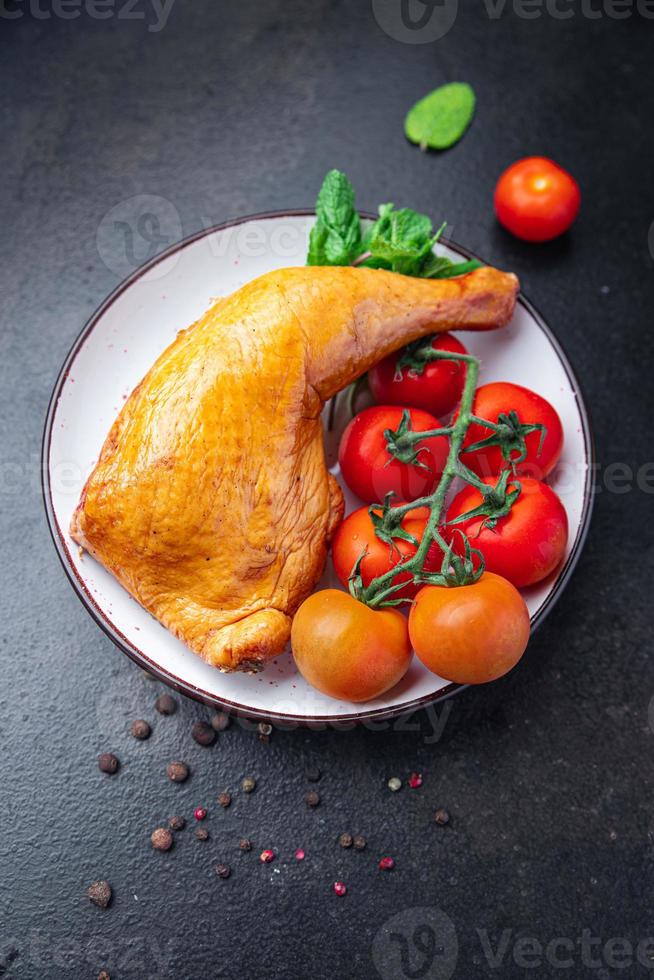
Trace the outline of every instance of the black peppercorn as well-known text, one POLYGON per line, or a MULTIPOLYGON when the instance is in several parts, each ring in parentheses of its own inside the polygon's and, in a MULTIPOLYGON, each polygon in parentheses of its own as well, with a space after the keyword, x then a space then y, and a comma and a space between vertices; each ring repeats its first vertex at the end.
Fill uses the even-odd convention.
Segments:
POLYGON ((167 767, 167 774, 170 780, 176 782, 185 782, 189 775, 189 767, 183 762, 176 761, 170 763, 167 767))
POLYGON ((173 836, 170 830, 166 828, 156 828, 151 835, 151 844, 156 850, 163 851, 168 851, 173 845, 173 836))
POLYGON ((219 804, 224 808, 230 807, 231 801, 231 796, 228 792, 224 792, 218 795, 218 800, 219 804))
POLYGON ((98 759, 98 766, 101 771, 107 774, 114 774, 118 771, 120 764, 119 759, 114 754, 106 752, 100 755, 98 759))
POLYGON ((367 841, 364 837, 360 835, 355 835, 353 841, 353 845, 356 850, 361 851, 365 849, 367 845, 367 841))
POLYGON ((245 793, 249 794, 255 789, 256 785, 256 781, 250 777, 245 777, 242 782, 242 788, 245 793))
POLYGON ((244 852, 248 852, 252 850, 252 842, 248 839, 241 839, 239 842, 239 846, 240 850, 244 852))
POLYGON ((218 877, 225 879, 230 878, 231 870, 229 866, 225 864, 217 864, 215 867, 215 871, 218 877))
POLYGON ((104 880, 100 880, 91 884, 87 891, 87 895, 92 903, 101 908, 106 909, 110 904, 112 896, 112 890, 110 884, 104 880))
POLYGON ((186 820, 183 816, 179 815, 175 815, 170 818, 168 822, 169 828, 174 831, 181 831, 186 825, 186 820))
POLYGON ((320 801, 320 795, 315 791, 311 791, 305 795, 305 800, 306 804, 311 807, 315 807, 319 805, 320 801))
POLYGON ((219 712, 214 714, 211 720, 211 727, 217 732, 221 732, 227 729, 231 722, 230 716, 224 712, 219 712))
POLYGON ((443 826, 447 825, 450 821, 450 816, 448 811, 444 808, 440 808, 435 812, 434 816, 434 820, 438 825, 443 826))
POLYGON ((316 767, 308 767, 305 771, 305 776, 308 781, 313 782, 318 782, 321 778, 321 771, 316 767))
POLYGON ((174 714, 177 708, 177 703, 171 695, 164 693, 157 698, 155 702, 155 707, 158 712, 163 715, 170 715, 174 714))
POLYGON ((215 741, 216 737, 216 733, 212 726, 206 722, 202 721, 197 721, 192 725, 191 733, 194 740, 199 744, 205 747, 211 746, 215 741))
POLYGON ((133 722, 130 729, 133 737, 139 740, 144 740, 148 739, 151 733, 151 727, 144 719, 138 719, 133 722))
POLYGON ((203 841, 207 841, 210 836, 208 831, 204 828, 198 828, 195 832, 195 836, 197 840, 203 841))
POLYGON ((339 838, 339 842, 340 846, 344 848, 348 848, 352 847, 353 843, 353 838, 351 834, 347 833, 342 833, 339 838))

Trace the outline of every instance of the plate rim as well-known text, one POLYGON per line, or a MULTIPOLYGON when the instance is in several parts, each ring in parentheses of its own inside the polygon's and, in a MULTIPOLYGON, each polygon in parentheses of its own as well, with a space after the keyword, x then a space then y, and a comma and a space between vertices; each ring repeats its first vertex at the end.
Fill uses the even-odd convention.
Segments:
MULTIPOLYGON (((119 649, 141 668, 185 696, 244 719, 307 728, 339 727, 344 724, 386 720, 412 715, 420 709, 447 699, 465 689, 468 685, 450 683, 438 691, 393 706, 356 711, 341 715, 317 715, 310 717, 249 707, 217 696, 165 670, 131 642, 111 620, 95 601, 71 559, 68 544, 57 520, 52 499, 49 462, 54 418, 63 388, 79 351, 101 318, 122 294, 156 265, 202 238, 251 221, 315 216, 315 208, 264 211, 237 217, 191 233, 141 265, 115 286, 88 319, 74 341, 57 375, 47 408, 41 446, 41 488, 48 527, 56 552, 75 593, 94 621, 119 649)), ((580 413, 585 452, 588 463, 584 481, 583 502, 578 531, 568 556, 543 604, 531 621, 532 633, 539 627, 558 601, 577 565, 588 534, 594 502, 593 479, 596 457, 592 423, 584 391, 563 347, 542 314, 520 290, 517 300, 534 319, 553 347, 570 382, 580 413)), ((483 261, 477 254, 448 238, 442 238, 442 244, 468 258, 483 261)), ((371 212, 359 211, 361 218, 374 220, 377 216, 371 212)))

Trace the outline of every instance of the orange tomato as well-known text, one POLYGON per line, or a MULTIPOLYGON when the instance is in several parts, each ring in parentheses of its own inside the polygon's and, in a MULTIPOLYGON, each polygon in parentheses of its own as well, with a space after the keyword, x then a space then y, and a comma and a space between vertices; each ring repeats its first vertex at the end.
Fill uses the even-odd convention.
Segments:
POLYGON ((446 679, 460 684, 481 684, 497 679, 514 667, 526 649, 530 632, 530 620, 527 606, 517 589, 501 576, 487 572, 476 583, 455 587, 426 586, 418 594, 409 616, 409 636, 417 656, 428 669, 446 679))
POLYGON ((394 686, 406 673, 412 657, 406 618, 395 609, 374 610, 340 590, 326 589, 312 594, 301 605, 293 620, 291 635, 292 650, 298 669, 307 682, 325 694, 341 700, 359 702, 376 698, 394 686))

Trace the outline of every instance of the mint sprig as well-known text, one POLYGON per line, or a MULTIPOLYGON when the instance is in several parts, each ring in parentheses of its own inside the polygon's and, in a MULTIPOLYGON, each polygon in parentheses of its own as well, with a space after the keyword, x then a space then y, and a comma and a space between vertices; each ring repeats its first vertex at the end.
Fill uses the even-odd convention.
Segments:
POLYGON ((331 169, 324 179, 316 205, 316 222, 311 231, 307 265, 360 265, 370 268, 381 268, 414 277, 429 278, 448 278, 464 274, 482 265, 476 260, 457 263, 444 256, 435 254, 433 250, 445 230, 445 222, 435 232, 430 218, 409 208, 396 209, 393 203, 382 204, 378 209, 379 217, 364 235, 355 205, 354 189, 344 173, 331 169))
POLYGON ((360 217, 354 206, 354 190, 348 178, 340 171, 333 169, 326 174, 316 202, 316 223, 311 231, 307 264, 336 266, 349 265, 361 251, 361 230, 360 217))

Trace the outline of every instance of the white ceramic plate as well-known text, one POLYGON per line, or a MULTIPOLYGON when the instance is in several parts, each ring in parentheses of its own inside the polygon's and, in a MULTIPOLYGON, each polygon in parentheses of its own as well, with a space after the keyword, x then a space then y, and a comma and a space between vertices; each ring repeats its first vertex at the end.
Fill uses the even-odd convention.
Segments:
MULTIPOLYGON (((44 498, 53 539, 70 580, 88 611, 120 648, 142 666, 187 695, 254 718, 306 723, 384 718, 404 713, 453 693, 459 687, 430 674, 416 659, 403 681, 379 700, 360 705, 330 699, 307 685, 296 671, 288 651, 256 675, 221 673, 198 658, 134 601, 110 574, 72 542, 67 529, 85 479, 93 467, 110 426, 129 393, 180 329, 199 318, 217 296, 228 294, 256 276, 276 268, 304 264, 312 213, 294 212, 244 218, 192 236, 138 270, 114 291, 84 328, 62 368, 54 390, 46 421, 43 449, 44 498)), ((525 591, 533 626, 539 625, 563 589, 581 549, 590 518, 592 442, 588 417, 571 367, 549 328, 526 300, 521 297, 511 324, 504 331, 461 336, 469 350, 482 359, 481 381, 501 380, 518 382, 534 389, 552 402, 561 416, 566 440, 562 460, 550 481, 564 501, 571 529, 567 557, 559 572, 545 583, 525 591)), ((333 438, 326 441, 329 465, 335 458, 333 438)), ((468 258, 468 253, 450 243, 450 255, 468 258)), ((322 584, 336 585, 329 564, 322 584)), ((347 494, 348 511, 360 503, 347 494)))

